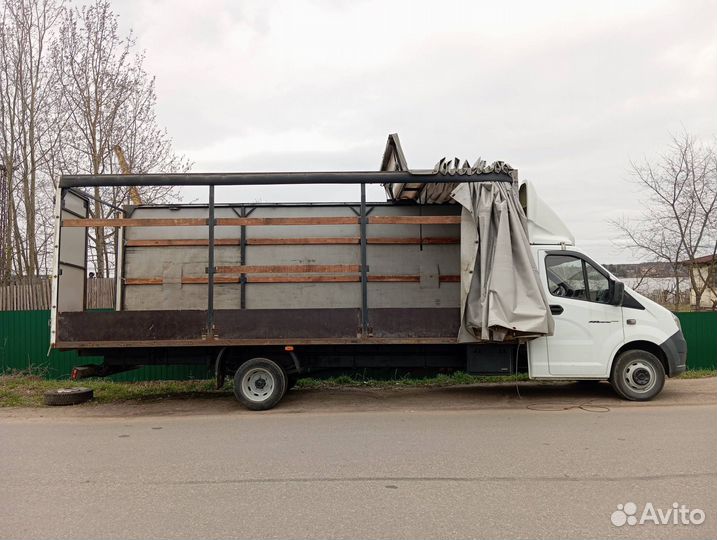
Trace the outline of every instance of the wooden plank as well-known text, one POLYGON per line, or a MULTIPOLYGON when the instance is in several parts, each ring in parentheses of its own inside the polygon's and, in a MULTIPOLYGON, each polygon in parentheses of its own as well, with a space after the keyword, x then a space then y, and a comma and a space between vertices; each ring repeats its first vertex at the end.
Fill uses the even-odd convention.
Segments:
MULTIPOLYGON (((246 277, 246 282, 251 283, 315 283, 360 282, 360 276, 342 275, 320 275, 318 276, 260 276, 246 277)), ((215 276, 214 284, 220 284, 241 283, 241 276, 215 276)), ((208 281, 206 277, 193 277, 190 276, 182 278, 182 284, 207 284, 208 281)))
POLYGON ((461 220, 461 216, 368 216, 369 224, 444 224, 460 224, 461 220))
POLYGON ((258 273, 353 273, 357 273, 361 270, 359 265, 333 265, 311 264, 306 264, 302 265, 248 265, 220 266, 216 267, 216 273, 220 274, 231 273, 243 273, 247 274, 258 273))
MULTIPOLYGON (((124 243, 126 247, 171 247, 175 246, 179 247, 208 246, 208 239, 135 239, 133 240, 128 240, 124 243)), ((215 246, 237 246, 241 244, 240 239, 215 239, 215 246)))
POLYGON ((303 217, 281 218, 255 218, 249 217, 239 218, 220 218, 216 219, 216 225, 221 226, 267 226, 290 225, 353 225, 358 224, 358 217, 303 217))
POLYGON ((419 282, 421 277, 417 275, 368 275, 368 282, 419 282))
MULTIPOLYGON (((361 242, 359 237, 306 237, 302 238, 247 238, 247 245, 265 246, 282 245, 357 245, 361 242)), ((367 239, 368 244, 383 245, 433 245, 456 244, 460 243, 460 239, 456 237, 376 237, 367 239)), ((125 246, 130 247, 181 247, 208 246, 208 239, 135 239, 126 241, 125 246)), ((229 239, 215 239, 215 246, 236 246, 241 245, 241 241, 238 237, 229 239)))
MULTIPOLYGON (((208 278, 200 276, 183 276, 181 280, 181 284, 208 284, 208 278)), ((221 276, 215 275, 214 280, 214 284, 221 284, 240 283, 241 279, 240 276, 221 276)))
MULTIPOLYGON (((244 279, 249 283, 357 283, 361 281, 359 275, 335 275, 299 276, 292 275, 286 276, 248 276, 244 279)), ((420 275, 368 275, 368 282, 385 282, 416 283, 420 282, 420 275)), ((125 285, 163 285, 163 278, 125 278, 125 285)), ((208 284, 208 279, 204 276, 185 276, 181 280, 182 284, 208 284)), ((241 276, 215 276, 215 284, 229 284, 241 282, 241 276)), ((443 283, 455 283, 460 282, 460 275, 441 275, 438 280, 443 283)))
POLYGON ((62 227, 136 227, 177 226, 207 226, 208 219, 204 218, 158 218, 154 219, 144 218, 121 218, 101 219, 90 218, 86 219, 62 219, 62 227))
POLYGON ((349 283, 353 282, 360 283, 360 275, 322 275, 312 276, 251 276, 247 278, 247 282, 252 283, 349 283))
POLYGON ((124 285, 163 285, 163 278, 159 277, 160 278, 124 278, 124 285))

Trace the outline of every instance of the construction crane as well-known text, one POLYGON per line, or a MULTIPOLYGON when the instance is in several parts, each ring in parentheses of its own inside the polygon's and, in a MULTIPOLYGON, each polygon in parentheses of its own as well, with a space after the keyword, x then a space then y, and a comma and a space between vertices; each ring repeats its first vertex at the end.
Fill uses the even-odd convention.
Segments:
MULTIPOLYGON (((128 164, 123 151, 122 147, 119 145, 115 145, 113 149, 118 161, 122 175, 127 175, 132 174, 128 164)), ((136 186, 129 186, 129 194, 132 204, 137 205, 141 205, 142 201, 138 190, 136 186)))

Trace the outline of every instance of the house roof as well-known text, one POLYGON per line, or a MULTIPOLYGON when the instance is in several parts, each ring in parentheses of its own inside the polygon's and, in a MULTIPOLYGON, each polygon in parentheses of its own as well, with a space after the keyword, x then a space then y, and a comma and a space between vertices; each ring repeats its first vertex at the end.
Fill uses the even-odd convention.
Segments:
POLYGON ((717 260, 717 255, 705 255, 707 256, 698 257, 694 259, 686 261, 684 263, 701 265, 703 264, 707 265, 715 263, 717 260))

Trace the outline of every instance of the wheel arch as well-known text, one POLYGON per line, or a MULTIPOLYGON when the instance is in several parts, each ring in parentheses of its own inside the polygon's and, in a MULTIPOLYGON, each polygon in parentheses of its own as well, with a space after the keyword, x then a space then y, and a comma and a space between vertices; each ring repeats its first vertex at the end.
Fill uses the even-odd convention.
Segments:
POLYGON ((222 353, 222 360, 224 363, 224 369, 227 375, 234 374, 239 367, 246 362, 254 358, 267 358, 277 363, 287 374, 294 372, 296 363, 293 361, 292 352, 288 351, 282 346, 253 347, 249 346, 228 346, 223 348, 222 353))
POLYGON ((659 345, 653 342, 645 340, 636 340, 623 344, 613 355, 611 361, 609 372, 610 377, 612 378, 614 365, 618 356, 624 352, 631 350, 641 350, 649 352, 657 357, 660 361, 664 369, 665 374, 669 374, 669 365, 665 353, 659 345))

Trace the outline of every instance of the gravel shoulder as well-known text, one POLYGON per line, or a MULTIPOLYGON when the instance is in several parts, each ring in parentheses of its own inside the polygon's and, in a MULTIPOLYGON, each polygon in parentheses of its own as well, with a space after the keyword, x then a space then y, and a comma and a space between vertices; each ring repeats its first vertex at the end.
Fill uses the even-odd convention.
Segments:
POLYGON ((206 415, 257 415, 383 411, 430 411, 508 409, 564 410, 568 408, 609 408, 708 405, 717 403, 717 377, 697 379, 680 379, 668 380, 662 393, 652 401, 644 403, 630 402, 619 399, 607 383, 583 384, 572 382, 530 382, 464 385, 442 387, 398 388, 366 388, 292 389, 275 409, 260 413, 248 411, 238 404, 231 393, 198 393, 177 397, 115 403, 88 403, 71 407, 11 408, 0 409, 0 420, 99 417, 152 417, 206 415))

